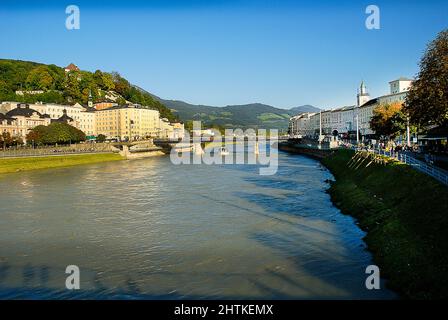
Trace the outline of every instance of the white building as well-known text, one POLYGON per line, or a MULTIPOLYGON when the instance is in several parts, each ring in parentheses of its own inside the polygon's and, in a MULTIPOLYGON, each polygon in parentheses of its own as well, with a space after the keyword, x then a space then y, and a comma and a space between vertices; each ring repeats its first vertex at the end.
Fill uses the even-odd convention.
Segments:
MULTIPOLYGON (((50 119, 56 120, 63 116, 65 110, 67 115, 74 120, 74 126, 84 132, 88 136, 96 136, 96 116, 93 108, 85 107, 78 103, 71 105, 67 105, 39 103, 32 104, 28 104, 30 109, 36 110, 41 114, 45 115, 49 115, 50 119)), ((5 102, 0 105, 0 112, 5 113, 12 110, 16 108, 21 103, 15 102, 5 102)))
POLYGON ((289 134, 291 138, 301 138, 310 134, 311 124, 311 117, 315 114, 313 113, 303 113, 290 118, 289 125, 289 134))
POLYGON ((316 138, 319 134, 321 128, 323 135, 332 135, 335 131, 339 134, 344 134, 359 130, 361 139, 375 133, 370 127, 370 121, 373 115, 374 109, 380 105, 396 103, 403 103, 412 84, 412 80, 402 77, 398 79, 390 82, 390 93, 376 98, 372 99, 367 91, 364 81, 362 81, 357 94, 355 106, 348 106, 331 110, 322 111, 321 113, 309 114, 304 119, 303 115, 298 115, 291 118, 289 124, 291 136, 296 137, 306 135, 306 136, 316 138))
POLYGON ((412 84, 412 80, 407 78, 401 77, 399 79, 395 80, 389 82, 390 86, 390 94, 395 94, 404 92, 409 91, 412 84))

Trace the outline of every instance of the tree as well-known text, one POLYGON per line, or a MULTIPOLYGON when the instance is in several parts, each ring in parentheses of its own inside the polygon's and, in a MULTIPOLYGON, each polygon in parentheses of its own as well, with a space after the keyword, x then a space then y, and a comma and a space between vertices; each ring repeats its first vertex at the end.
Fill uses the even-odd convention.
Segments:
POLYGON ((28 75, 26 79, 26 84, 29 89, 32 89, 45 90, 49 89, 52 85, 54 80, 53 78, 48 71, 48 68, 45 66, 40 66, 35 68, 28 74, 28 75))
POLYGON ((118 97, 116 101, 117 104, 118 102, 118 105, 124 105, 126 104, 126 100, 122 97, 118 97))
POLYGON ((5 151, 6 147, 12 146, 15 145, 19 145, 23 144, 23 140, 19 137, 15 136, 10 136, 12 135, 8 132, 4 132, 0 134, 0 144, 5 151))
POLYGON ((82 99, 82 95, 80 91, 80 85, 78 80, 79 76, 79 73, 75 71, 70 71, 66 76, 66 78, 64 82, 64 94, 69 102, 77 101, 81 101, 82 99))
POLYGON ((377 106, 373 111, 373 115, 370 121, 370 127, 378 134, 392 139, 401 133, 405 132, 406 126, 406 117, 402 110, 402 105, 399 103, 395 103, 391 104, 386 104, 377 106))
POLYGON ((80 130, 72 126, 65 123, 60 123, 56 122, 46 126, 37 126, 30 131, 27 136, 27 141, 34 141, 35 144, 41 145, 60 144, 77 143, 81 141, 85 141, 86 137, 84 133, 80 130))
POLYGON ((47 127, 42 125, 41 125, 34 127, 26 136, 27 143, 30 144, 42 145, 44 140, 43 140, 45 135, 47 131, 47 127))
POLYGON ((9 93, 11 93, 11 91, 8 86, 8 85, 5 80, 0 80, 0 94, 5 95, 9 93))
POLYGON ((442 125, 448 123, 448 29, 439 33, 436 39, 429 44, 425 53, 420 62, 420 71, 407 96, 405 102, 405 112, 409 113, 411 122, 417 125, 424 127, 431 125, 442 125))
POLYGON ((106 141, 106 136, 102 134, 99 134, 96 139, 96 140, 98 143, 102 143, 106 141))
POLYGON ((0 136, 0 142, 3 146, 4 151, 5 150, 7 146, 11 145, 13 140, 9 132, 3 132, 0 136))

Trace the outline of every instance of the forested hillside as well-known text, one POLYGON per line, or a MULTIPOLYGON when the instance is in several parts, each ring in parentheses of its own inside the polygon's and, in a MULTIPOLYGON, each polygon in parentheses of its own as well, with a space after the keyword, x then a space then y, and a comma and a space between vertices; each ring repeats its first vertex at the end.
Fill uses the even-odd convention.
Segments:
POLYGON ((65 72, 64 68, 56 66, 24 61, 0 59, 0 101, 15 101, 33 103, 40 101, 49 103, 72 104, 78 102, 82 104, 87 104, 90 93, 94 102, 102 102, 113 99, 122 105, 128 101, 160 110, 161 116, 173 121, 176 117, 161 102, 155 99, 149 94, 140 90, 135 87, 118 73, 114 72, 110 73, 97 70, 93 73, 88 71, 76 70, 65 72), (35 94, 27 94, 19 95, 15 93, 18 90, 26 92, 33 91, 43 91, 43 93, 35 94))

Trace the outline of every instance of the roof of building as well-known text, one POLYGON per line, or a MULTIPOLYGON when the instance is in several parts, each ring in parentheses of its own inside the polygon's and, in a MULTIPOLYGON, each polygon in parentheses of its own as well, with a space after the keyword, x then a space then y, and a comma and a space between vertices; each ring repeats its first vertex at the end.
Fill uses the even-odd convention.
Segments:
POLYGON ((98 112, 99 111, 106 111, 113 110, 130 108, 137 109, 145 109, 150 110, 157 111, 159 110, 143 106, 137 104, 133 105, 125 104, 127 105, 121 105, 113 106, 99 110, 95 110, 98 112))
POLYGON ((16 119, 8 117, 5 114, 1 113, 0 114, 0 122, 5 121, 5 120, 10 123, 13 121, 17 120, 16 119))
POLYGON ((78 71, 80 70, 75 64, 71 63, 66 67, 64 68, 67 70, 74 71, 78 71))
POLYGON ((355 108, 355 106, 353 105, 351 106, 345 106, 338 108, 337 108, 331 111, 345 111, 350 110, 355 108))
POLYGON ((373 98, 362 105, 359 107, 364 107, 376 104, 378 102, 378 98, 373 98))
POLYGON ((448 138, 448 124, 446 124, 444 125, 439 126, 429 129, 426 134, 426 135, 423 136, 423 138, 448 138))
POLYGON ((67 113, 66 109, 63 110, 63 115, 59 118, 51 121, 54 122, 64 122, 66 123, 75 121, 71 117, 67 115, 67 113))
POLYGON ((96 108, 87 106, 83 106, 86 110, 86 112, 96 112, 97 110, 96 108))
POLYGON ((29 104, 18 104, 17 107, 9 111, 5 114, 5 116, 10 118, 15 116, 19 116, 30 117, 34 115, 36 115, 40 117, 40 118, 44 118, 44 115, 43 115, 39 112, 29 107, 29 104))
POLYGON ((389 83, 397 81, 413 81, 413 79, 408 78, 404 77, 400 77, 400 78, 390 81, 389 83))

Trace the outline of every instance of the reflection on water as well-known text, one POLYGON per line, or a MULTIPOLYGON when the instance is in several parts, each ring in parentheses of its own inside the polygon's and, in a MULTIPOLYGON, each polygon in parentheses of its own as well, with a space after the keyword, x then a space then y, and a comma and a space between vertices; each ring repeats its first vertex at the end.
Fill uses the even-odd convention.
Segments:
POLYGON ((315 160, 280 153, 279 170, 275 176, 259 176, 257 166, 239 165, 172 165, 167 157, 72 167, 4 175, 0 177, 0 298, 194 298, 272 298, 277 299, 324 298, 394 298, 388 290, 370 291, 364 287, 366 265, 373 264, 362 240, 363 235, 350 217, 344 216, 331 204, 324 181, 331 178, 330 174, 315 160), (81 269, 81 290, 74 292, 65 290, 65 266, 75 264, 81 269))

